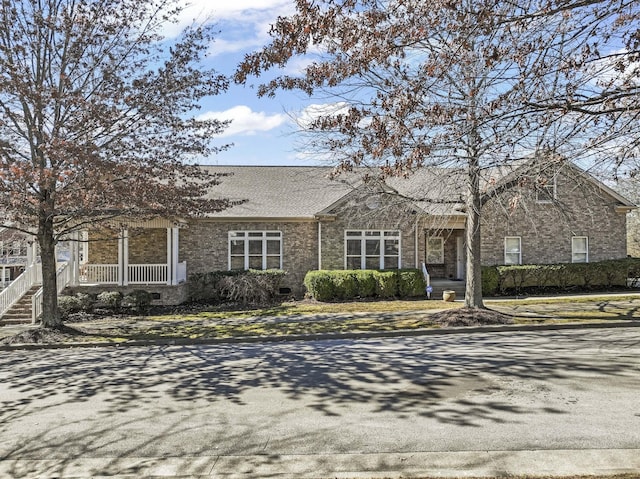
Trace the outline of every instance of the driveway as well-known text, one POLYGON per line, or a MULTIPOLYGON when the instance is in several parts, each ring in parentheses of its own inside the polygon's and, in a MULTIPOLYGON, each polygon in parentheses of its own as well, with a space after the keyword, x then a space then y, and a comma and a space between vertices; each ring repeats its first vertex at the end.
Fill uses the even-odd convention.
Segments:
POLYGON ((0 358, 0 477, 88 477, 99 475, 126 477, 170 476, 195 477, 389 477, 420 474, 459 475, 491 473, 592 473, 640 471, 640 329, 619 329, 477 334, 386 339, 208 346, 82 349, 4 352, 0 358))

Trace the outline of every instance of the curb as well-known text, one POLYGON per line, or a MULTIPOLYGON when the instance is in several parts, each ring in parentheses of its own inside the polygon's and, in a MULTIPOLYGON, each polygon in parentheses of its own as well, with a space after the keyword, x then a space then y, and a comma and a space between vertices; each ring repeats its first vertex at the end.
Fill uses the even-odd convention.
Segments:
POLYGON ((21 343, 10 345, 0 345, 0 351, 88 348, 113 347, 113 348, 130 347, 203 345, 258 343, 276 343, 283 342, 386 338, 427 336, 431 335, 438 336, 464 333, 468 334, 564 330, 593 329, 630 328, 640 327, 640 320, 631 320, 606 323, 574 323, 539 325, 508 325, 438 328, 425 328, 409 330, 380 331, 286 335, 280 336, 245 336, 229 338, 199 338, 193 339, 185 338, 129 341, 118 343, 98 342, 40 343, 21 343))

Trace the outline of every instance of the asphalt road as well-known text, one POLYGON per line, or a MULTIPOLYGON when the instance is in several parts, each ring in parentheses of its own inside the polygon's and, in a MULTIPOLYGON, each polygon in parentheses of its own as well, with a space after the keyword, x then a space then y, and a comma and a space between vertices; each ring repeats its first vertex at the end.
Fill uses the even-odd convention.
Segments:
POLYGON ((391 474, 505 472, 504 462, 497 466, 496 458, 526 460, 518 472, 579 472, 640 470, 640 462, 628 461, 640 451, 640 328, 451 335, 369 340, 345 340, 214 346, 76 349, 3 352, 0 358, 0 477, 149 477, 154 476, 209 477, 374 477, 391 474), (556 471, 571 456, 574 469, 556 471))

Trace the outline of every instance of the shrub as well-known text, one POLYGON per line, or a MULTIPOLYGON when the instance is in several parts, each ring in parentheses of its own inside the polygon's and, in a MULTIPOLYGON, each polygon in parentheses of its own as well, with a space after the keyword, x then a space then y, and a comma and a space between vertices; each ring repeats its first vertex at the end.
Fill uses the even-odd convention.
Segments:
POLYGON ((248 270, 240 274, 224 276, 219 283, 220 291, 223 298, 233 302, 237 302, 244 305, 251 304, 265 304, 271 302, 278 295, 281 282, 286 273, 281 270, 248 270))
POLYGON ((147 314, 149 311, 151 306, 152 298, 151 294, 147 291, 143 290, 134 290, 125 296, 122 301, 122 306, 126 307, 134 311, 139 314, 147 314))
POLYGON ((500 285, 500 275, 496 266, 483 266, 482 269, 482 291, 484 295, 491 295, 496 294, 498 290, 500 285))
POLYGON ((120 309, 122 302, 123 296, 121 292, 115 291, 105 291, 97 295, 98 301, 106 308, 114 310, 120 309))
POLYGON ((63 320, 68 319, 71 314, 76 313, 82 311, 82 300, 75 296, 58 296, 58 310, 60 315, 63 320))
POLYGON ((225 300, 221 286, 221 282, 224 278, 237 276, 244 273, 244 271, 232 270, 234 271, 215 271, 204 273, 199 273, 191 275, 188 282, 189 300, 193 302, 201 302, 216 303, 225 300))
POLYGON ((400 298, 423 296, 425 291, 425 283, 421 271, 414 269, 403 269, 401 270, 335 270, 309 271, 305 277, 304 283, 309 295, 319 301, 327 301, 358 298, 369 298, 374 297, 385 298, 402 297, 400 298))
POLYGON ((397 295, 398 287, 398 279, 396 271, 374 271, 374 278, 376 282, 376 296, 380 298, 392 298, 397 295))
POLYGON ((320 270, 318 271, 310 271, 305 275, 304 284, 309 294, 315 299, 319 301, 329 301, 335 298, 335 287, 331 271, 320 270))
POLYGON ((80 292, 75 295, 79 302, 80 302, 81 310, 88 313, 92 312, 95 306, 95 301, 96 303, 95 297, 89 294, 80 292))
POLYGON ((403 269, 397 271, 398 283, 398 296, 401 298, 406 298, 424 296, 426 285, 422 272, 417 269, 403 269))
POLYGON ((347 300, 353 299, 359 295, 357 279, 353 271, 347 270, 345 271, 337 271, 333 272, 333 282, 335 295, 336 299, 347 300))
POLYGON ((356 297, 365 298, 374 297, 376 293, 376 280, 374 277, 374 270, 352 270, 351 272, 355 278, 357 290, 356 297))

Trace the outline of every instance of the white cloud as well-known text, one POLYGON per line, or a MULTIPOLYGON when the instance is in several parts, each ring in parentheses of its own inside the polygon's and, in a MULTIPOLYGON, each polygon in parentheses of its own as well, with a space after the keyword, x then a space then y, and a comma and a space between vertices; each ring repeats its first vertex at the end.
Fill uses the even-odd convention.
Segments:
POLYGON ((237 135, 250 135, 275 129, 287 122, 288 118, 285 114, 268 114, 264 112, 253 112, 250 107, 244 105, 239 105, 227 110, 218 112, 212 111, 199 116, 200 119, 206 119, 231 120, 231 124, 227 127, 221 136, 225 137, 237 135))
POLYGON ((309 105, 300 112, 296 119, 298 126, 304 129, 308 129, 313 121, 314 121, 321 117, 334 116, 341 114, 348 114, 349 104, 346 102, 333 102, 335 103, 314 104, 309 105))

